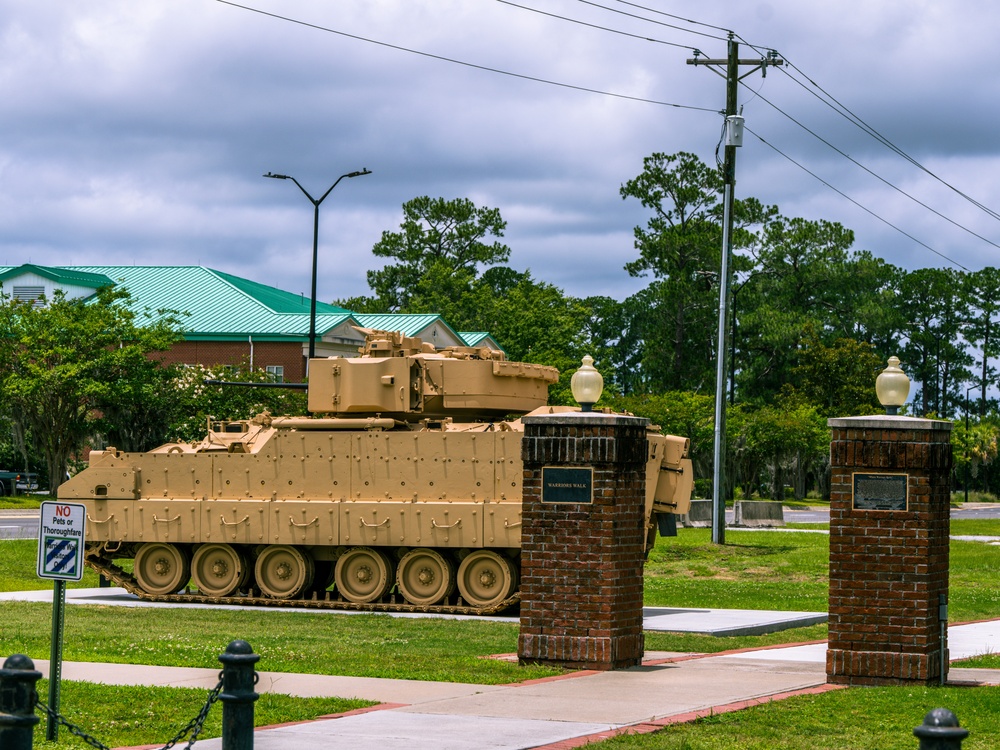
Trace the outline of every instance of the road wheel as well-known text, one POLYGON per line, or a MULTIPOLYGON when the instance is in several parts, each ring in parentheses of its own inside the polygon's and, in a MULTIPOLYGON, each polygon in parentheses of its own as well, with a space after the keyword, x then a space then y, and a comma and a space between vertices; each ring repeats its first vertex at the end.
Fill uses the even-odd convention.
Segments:
POLYGON ((454 571, 451 563, 436 551, 424 548, 409 551, 400 561, 397 573, 397 582, 401 593, 408 602, 419 605, 431 605, 437 603, 446 597, 454 590, 455 582, 454 571))
POLYGON ((258 557, 255 566, 256 583, 264 594, 277 599, 288 599, 297 596, 312 583, 314 572, 314 563, 311 555, 295 547, 284 545, 272 545, 265 548, 258 557))
POLYGON ((338 558, 335 570, 335 584, 341 595, 350 602, 359 603, 369 603, 381 599, 388 591, 392 583, 392 566, 388 557, 380 551, 366 547, 357 547, 350 549, 338 558))
POLYGON ((249 568, 243 555, 227 544, 204 544, 195 551, 192 560, 192 577, 197 588, 203 595, 222 597, 227 596, 240 588, 248 580, 249 568))
POLYGON ((473 606, 484 607, 501 602, 512 594, 517 584, 516 569, 511 561, 498 553, 488 550, 477 550, 465 557, 458 570, 457 583, 460 593, 465 602, 473 606))
POLYGON ((175 593, 187 585, 190 578, 190 560, 186 551, 172 544, 153 542, 144 544, 139 548, 134 561, 134 573, 140 587, 149 594, 164 595, 175 593))

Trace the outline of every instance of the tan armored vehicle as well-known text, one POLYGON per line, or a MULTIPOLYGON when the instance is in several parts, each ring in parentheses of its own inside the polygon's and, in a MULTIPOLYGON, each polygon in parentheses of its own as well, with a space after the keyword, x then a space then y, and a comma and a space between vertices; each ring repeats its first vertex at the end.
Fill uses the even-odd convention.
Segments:
MULTIPOLYGON (((483 348, 454 348, 438 351, 418 339, 385 332, 369 332, 360 357, 311 360, 308 405, 312 417, 270 417, 209 423, 208 435, 198 444, 168 444, 146 453, 124 453, 112 448, 91 453, 89 467, 59 487, 59 499, 83 502, 87 508, 87 564, 142 598, 335 608, 461 612, 496 612, 517 602, 521 513, 521 415, 572 409, 545 406, 548 386, 558 378, 554 367, 506 361, 502 353, 483 348)), ((687 439, 648 431, 647 500, 649 544, 654 540, 657 515, 687 513, 692 483, 687 439)))

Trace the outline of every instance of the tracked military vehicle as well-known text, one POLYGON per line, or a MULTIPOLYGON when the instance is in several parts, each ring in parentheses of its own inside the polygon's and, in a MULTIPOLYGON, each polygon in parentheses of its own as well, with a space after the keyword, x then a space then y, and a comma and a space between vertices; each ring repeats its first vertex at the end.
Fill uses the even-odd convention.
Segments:
MULTIPOLYGON (((91 453, 89 467, 59 487, 59 499, 82 502, 87 508, 86 563, 108 578, 144 599, 328 608, 484 613, 503 610, 518 602, 522 464, 520 415, 550 413, 571 408, 546 406, 547 388, 559 375, 553 367, 506 361, 503 353, 484 348, 440 349, 397 333, 369 331, 359 357, 314 359, 310 363, 308 417, 275 417, 265 414, 249 420, 210 421, 206 437, 198 443, 171 443, 144 453, 125 453, 112 447, 91 453)), ((692 482, 687 439, 648 430, 647 497, 649 544, 654 540, 657 515, 687 512, 692 482)))

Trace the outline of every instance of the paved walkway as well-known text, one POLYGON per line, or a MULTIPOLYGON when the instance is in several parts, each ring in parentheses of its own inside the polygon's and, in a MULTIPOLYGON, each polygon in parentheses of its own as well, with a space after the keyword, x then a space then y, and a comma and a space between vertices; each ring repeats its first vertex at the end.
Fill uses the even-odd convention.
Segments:
MULTIPOLYGON (((734 655, 697 658, 686 655, 650 652, 643 667, 611 672, 579 672, 563 677, 505 686, 493 686, 261 672, 257 690, 301 696, 328 695, 382 701, 379 709, 292 725, 257 730, 254 750, 336 750, 372 746, 385 750, 465 750, 480 748, 514 750, 563 743, 560 747, 572 747, 628 727, 646 731, 697 715, 808 689, 826 689, 824 665, 813 661, 780 661, 734 655)), ((218 669, 194 669, 65 662, 63 678, 111 683, 212 688, 218 679, 218 669)), ((208 750, 221 748, 220 739, 200 741, 196 746, 208 750)), ((47 662, 36 660, 36 667, 47 674, 47 662)))

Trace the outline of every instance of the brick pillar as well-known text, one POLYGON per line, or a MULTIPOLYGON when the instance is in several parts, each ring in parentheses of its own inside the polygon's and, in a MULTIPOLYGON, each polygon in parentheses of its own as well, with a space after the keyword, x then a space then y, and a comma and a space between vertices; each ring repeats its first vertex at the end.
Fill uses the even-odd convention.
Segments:
POLYGON ((946 636, 942 637, 939 605, 948 592, 951 451, 949 422, 894 416, 874 416, 830 419, 832 479, 831 492, 828 682, 853 685, 934 684, 942 680, 942 655, 946 679, 948 665, 946 636))
POLYGON ((574 412, 525 418, 522 457, 524 465, 521 540, 521 607, 518 655, 521 662, 548 663, 575 668, 608 670, 640 665, 645 647, 642 626, 643 570, 646 523, 645 500, 646 418, 574 412))

